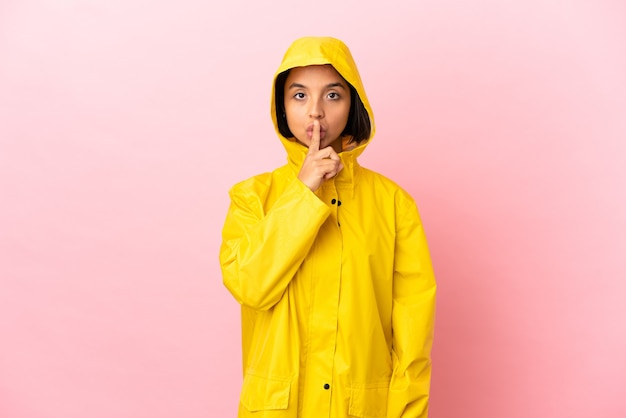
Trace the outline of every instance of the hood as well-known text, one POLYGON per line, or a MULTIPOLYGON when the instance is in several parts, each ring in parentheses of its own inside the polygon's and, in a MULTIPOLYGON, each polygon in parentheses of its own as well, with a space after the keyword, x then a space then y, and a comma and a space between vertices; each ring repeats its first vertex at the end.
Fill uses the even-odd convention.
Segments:
POLYGON ((355 62, 347 46, 340 40, 330 37, 304 37, 294 41, 285 54, 281 64, 275 73, 272 85, 271 104, 271 116, 276 132, 287 151, 290 162, 295 163, 299 168, 307 151, 306 147, 298 143, 292 138, 286 138, 280 134, 277 123, 275 96, 275 85, 278 75, 292 68, 305 66, 330 64, 344 79, 354 87, 365 107, 369 116, 371 128, 370 136, 352 149, 339 153, 345 165, 354 163, 357 156, 361 154, 374 135, 375 127, 373 113, 368 100, 355 62))

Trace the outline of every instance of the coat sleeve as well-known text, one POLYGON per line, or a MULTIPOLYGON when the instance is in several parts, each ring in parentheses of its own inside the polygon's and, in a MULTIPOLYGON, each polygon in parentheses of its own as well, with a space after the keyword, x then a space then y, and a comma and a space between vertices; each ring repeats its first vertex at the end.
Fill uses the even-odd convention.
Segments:
POLYGON ((431 359, 430 355, 433 338, 436 286, 425 235, 422 226, 417 209, 412 199, 408 197, 399 202, 397 217, 397 228, 393 284, 392 331, 392 353, 393 371, 390 385, 387 418, 427 418, 428 414, 431 371, 431 359))
POLYGON ((259 310, 269 309, 280 300, 285 290, 306 256, 316 237, 318 230, 330 213, 329 207, 296 178, 292 180, 265 214, 264 203, 267 186, 258 180, 251 179, 232 188, 230 192, 231 202, 222 232, 222 243, 219 255, 224 284, 240 304, 259 310))

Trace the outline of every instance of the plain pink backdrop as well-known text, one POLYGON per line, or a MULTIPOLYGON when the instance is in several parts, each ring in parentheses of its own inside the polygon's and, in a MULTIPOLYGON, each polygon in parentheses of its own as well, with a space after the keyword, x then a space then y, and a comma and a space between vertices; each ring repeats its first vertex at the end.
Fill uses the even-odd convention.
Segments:
POLYGON ((431 418, 624 417, 626 378, 626 264, 626 7, 622 1, 444 1, 312 2, 92 0, 5 0, 0 3, 0 418, 198 418, 235 416, 241 379, 238 306, 222 285, 217 258, 222 223, 228 203, 227 190, 235 182, 282 165, 286 158, 268 118, 271 77, 290 41, 302 35, 331 35, 344 39, 353 51, 377 118, 378 134, 360 162, 395 179, 416 197, 427 231, 439 285, 431 418))

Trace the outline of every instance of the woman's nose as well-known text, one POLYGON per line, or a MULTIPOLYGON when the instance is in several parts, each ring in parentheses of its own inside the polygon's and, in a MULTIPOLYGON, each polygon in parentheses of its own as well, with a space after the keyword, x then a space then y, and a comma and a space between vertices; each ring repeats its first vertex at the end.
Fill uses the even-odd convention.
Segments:
POLYGON ((324 115, 323 108, 320 102, 316 100, 312 101, 311 100, 311 105, 309 111, 309 115, 311 118, 318 119, 323 117, 324 115))

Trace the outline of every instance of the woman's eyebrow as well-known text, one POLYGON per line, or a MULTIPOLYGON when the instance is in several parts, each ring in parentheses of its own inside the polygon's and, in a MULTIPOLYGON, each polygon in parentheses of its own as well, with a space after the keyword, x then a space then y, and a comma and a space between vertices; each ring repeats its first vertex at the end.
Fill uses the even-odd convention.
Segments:
POLYGON ((326 86, 326 88, 329 88, 340 87, 345 90, 346 88, 346 87, 343 83, 339 82, 334 82, 336 83, 331 83, 326 86))
POLYGON ((288 88, 288 89, 297 88, 305 88, 305 86, 301 84, 297 83, 291 83, 289 87, 288 88))
MULTIPOLYGON (((330 83, 325 86, 326 89, 330 88, 339 87, 340 87, 345 90, 347 88, 346 87, 343 83, 339 82, 333 82, 335 83, 330 83)), ((302 84, 293 82, 289 85, 288 89, 299 88, 306 88, 306 86, 302 84)))

